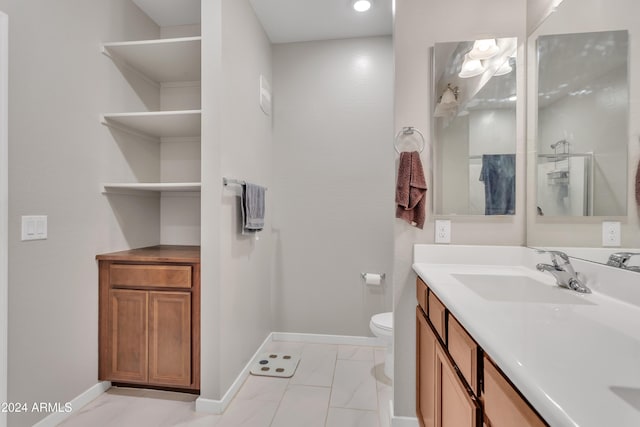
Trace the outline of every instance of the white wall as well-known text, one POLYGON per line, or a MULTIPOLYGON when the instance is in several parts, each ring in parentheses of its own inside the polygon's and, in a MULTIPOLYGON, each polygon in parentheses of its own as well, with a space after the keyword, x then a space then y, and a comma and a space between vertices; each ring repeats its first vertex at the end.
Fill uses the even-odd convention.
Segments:
MULTIPOLYGON (((221 247, 220 264, 220 382, 221 392, 226 390, 272 329, 270 300, 271 288, 269 284, 273 242, 271 230, 274 216, 272 157, 274 149, 271 132, 271 118, 263 113, 259 105, 259 78, 261 74, 272 81, 271 45, 248 0, 225 0, 222 4, 222 90, 218 94, 222 100, 220 147, 221 176, 249 181, 267 187, 265 228, 259 235, 259 240, 239 234, 241 219, 238 200, 239 186, 230 186, 222 192, 220 219, 220 243, 221 247)), ((221 185, 221 178, 213 184, 221 185)))
MULTIPOLYGON (((122 140, 117 141, 98 119, 102 113, 143 110, 145 105, 110 60, 100 53, 100 42, 151 38, 159 36, 159 28, 127 0, 87 2, 75 0, 19 2, 0 0, 0 8, 10 16, 9 101, 9 324, 9 355, 8 402, 67 402, 97 383, 97 361, 98 276, 95 255, 104 251, 157 243, 159 233, 158 200, 149 198, 107 197, 101 193, 101 183, 119 179, 133 179, 136 174, 153 175, 155 171, 137 169, 146 156, 159 156, 158 149, 144 144, 131 147, 122 140), (20 242, 20 215, 48 214, 48 240, 20 242)), ((47 415, 43 413, 9 414, 9 425, 29 426, 47 415)))
MULTIPOLYGON (((8 308, 8 276, 7 272, 8 264, 8 242, 7 238, 8 228, 7 224, 8 208, 8 107, 8 28, 9 22, 7 14, 0 12, 0 402, 7 402, 7 336, 8 318, 7 314, 8 308)), ((7 427, 7 413, 0 413, 0 427, 7 427)))
POLYGON ((201 0, 202 33, 202 120, 201 151, 202 161, 201 216, 203 220, 201 224, 201 259, 205 261, 201 266, 201 397, 208 399, 218 399, 221 395, 219 378, 220 366, 220 332, 221 288, 220 284, 221 246, 220 240, 221 230, 220 224, 222 192, 220 164, 222 111, 223 100, 219 95, 223 88, 222 73, 222 0, 201 0))
MULTIPOLYGON (((480 2, 472 0, 459 0, 444 2, 413 0, 395 0, 394 45, 396 70, 395 99, 395 130, 405 126, 414 126, 428 133, 431 125, 431 69, 429 49, 437 42, 455 41, 491 37, 519 37, 518 59, 524 57, 523 43, 526 33, 526 0, 496 0, 480 2)), ((397 220, 395 224, 394 303, 395 358, 394 398, 396 415, 415 416, 415 275, 411 269, 413 243, 433 243, 434 216, 429 215, 423 232, 397 220)), ((525 242, 524 185, 524 99, 517 99, 516 151, 517 155, 516 216, 505 218, 465 217, 452 219, 452 243, 473 244, 521 245, 525 242)), ((518 93, 524 93, 524 67, 518 66, 518 93)), ((422 155, 423 164, 430 165, 430 146, 422 155)))
POLYGON ((437 151, 437 159, 435 164, 439 165, 434 182, 440 182, 439 186, 431 185, 430 191, 434 193, 434 206, 439 214, 468 214, 469 190, 470 122, 470 115, 457 117, 447 125, 438 120, 435 125, 440 127, 434 135, 441 143, 437 151))
MULTIPOLYGON (((622 247, 640 247, 640 223, 639 212, 635 199, 635 172, 640 160, 640 146, 637 141, 640 136, 640 122, 632 119, 640 114, 640 87, 637 83, 637 67, 640 60, 640 28, 637 17, 640 12, 640 4, 634 0, 566 0, 560 6, 531 36, 528 43, 528 74, 530 81, 527 91, 527 100, 528 122, 535 125, 537 118, 537 86, 536 40, 539 35, 618 30, 629 29, 629 120, 627 129, 620 129, 627 132, 628 144, 628 158, 623 166, 629 172, 626 176, 627 215, 620 217, 571 217, 568 221, 551 220, 535 216, 535 197, 530 197, 527 202, 527 211, 530 215, 527 224, 527 243, 532 246, 577 246, 598 247, 602 246, 601 221, 606 220, 622 220, 622 247)), ((536 169, 535 156, 531 154, 528 161, 529 178, 527 182, 527 194, 536 194, 536 181, 533 175, 536 169)), ((527 145, 530 153, 535 153, 537 145, 537 126, 529 126, 527 133, 527 145)))
POLYGON ((484 215, 484 185, 479 180, 482 161, 480 157, 484 154, 513 154, 515 149, 516 131, 516 111, 512 109, 484 109, 471 111, 468 115, 457 117, 447 125, 438 124, 443 127, 436 132, 437 138, 442 142, 437 155, 437 164, 441 165, 436 172, 436 179, 441 181, 441 190, 435 189, 436 194, 434 203, 437 209, 436 214, 455 214, 484 215))
POLYGON ((628 172, 626 167, 628 154, 628 100, 627 67, 623 66, 591 82, 590 86, 595 89, 592 93, 578 96, 566 96, 543 108, 538 113, 538 153, 554 153, 550 145, 565 137, 570 143, 570 153, 593 152, 595 168, 593 177, 594 187, 593 215, 600 216, 626 215, 627 206, 627 180, 628 172))
POLYGON ((282 331, 366 336, 371 335, 368 325, 372 314, 391 310, 391 280, 393 248, 392 218, 394 214, 393 87, 393 57, 391 37, 373 37, 274 45, 274 192, 269 194, 274 196, 274 276, 272 297, 276 330, 282 331), (366 287, 360 276, 361 272, 387 272, 387 279, 381 288, 366 287))

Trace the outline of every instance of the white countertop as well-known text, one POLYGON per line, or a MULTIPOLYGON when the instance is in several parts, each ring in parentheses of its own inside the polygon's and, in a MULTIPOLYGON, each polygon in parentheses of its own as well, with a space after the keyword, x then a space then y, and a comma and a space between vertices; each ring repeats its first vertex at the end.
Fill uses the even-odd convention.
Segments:
MULTIPOLYGON (((640 307, 611 297, 599 291, 602 283, 590 283, 594 293, 585 295, 556 287, 552 276, 529 268, 514 262, 510 265, 474 265, 458 263, 442 263, 448 257, 430 257, 438 263, 431 263, 416 250, 414 269, 484 350, 498 365, 520 391, 551 426, 608 427, 640 426, 640 307), (552 292, 564 292, 570 294, 563 303, 547 302, 522 302, 515 299, 499 300, 481 295, 458 280, 454 274, 474 274, 527 276, 548 285, 552 292)), ((606 276, 606 272, 598 276, 600 281, 606 276)), ((517 250, 528 251, 526 247, 517 250)), ((640 288, 640 274, 637 283, 640 288)))

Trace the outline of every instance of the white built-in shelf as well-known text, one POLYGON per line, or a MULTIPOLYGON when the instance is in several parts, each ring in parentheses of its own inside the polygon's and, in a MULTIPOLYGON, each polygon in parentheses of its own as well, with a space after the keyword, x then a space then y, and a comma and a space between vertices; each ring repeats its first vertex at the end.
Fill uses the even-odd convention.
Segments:
POLYGON ((185 110, 183 111, 169 111, 126 113, 104 114, 102 117, 102 124, 131 133, 141 136, 155 139, 165 137, 199 137, 201 134, 201 110, 185 110))
POLYGON ((112 191, 116 192, 121 191, 135 191, 158 192, 200 192, 201 188, 201 183, 197 182, 186 182, 184 183, 105 183, 104 188, 107 192, 112 191))
POLYGON ((109 43, 103 43, 103 53, 113 59, 116 63, 120 62, 136 70, 157 83, 172 82, 201 81, 201 36, 193 37, 109 43))

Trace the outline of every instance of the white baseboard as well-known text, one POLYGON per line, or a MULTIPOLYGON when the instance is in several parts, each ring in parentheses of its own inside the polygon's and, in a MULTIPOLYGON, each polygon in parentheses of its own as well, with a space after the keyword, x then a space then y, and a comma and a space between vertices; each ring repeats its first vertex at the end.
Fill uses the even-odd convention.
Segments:
POLYGON ((392 419, 391 427, 419 427, 419 423, 417 418, 415 417, 407 417, 393 416, 392 419))
POLYGON ((393 401, 390 401, 390 427, 419 427, 419 423, 417 417, 410 417, 394 416, 394 408, 393 401))
POLYGON ((196 398, 195 412, 200 412, 216 414, 221 414, 228 406, 250 373, 250 369, 257 361, 260 354, 264 353, 267 345, 272 341, 291 342, 314 343, 338 345, 384 346, 383 341, 376 337, 343 336, 333 335, 307 334, 293 333, 272 332, 267 337, 240 373, 221 399, 217 400, 200 397, 196 398))
POLYGON ((224 395, 221 400, 208 399, 201 397, 197 397, 195 404, 195 411, 200 412, 216 414, 222 414, 231 402, 233 398, 239 390, 250 373, 250 369, 257 360, 259 355, 265 352, 265 348, 273 339, 273 333, 270 333, 257 350, 224 395))
POLYGON ((98 383, 79 395, 71 401, 71 412, 58 412, 52 413, 34 425, 33 427, 55 427, 63 421, 70 417, 78 410, 101 395, 111 387, 111 382, 106 381, 98 383))
POLYGON ((385 345, 384 341, 377 337, 347 336, 334 335, 312 334, 293 333, 273 332, 273 341, 297 342, 310 343, 330 344, 335 345, 350 345, 371 346, 384 347, 385 345))

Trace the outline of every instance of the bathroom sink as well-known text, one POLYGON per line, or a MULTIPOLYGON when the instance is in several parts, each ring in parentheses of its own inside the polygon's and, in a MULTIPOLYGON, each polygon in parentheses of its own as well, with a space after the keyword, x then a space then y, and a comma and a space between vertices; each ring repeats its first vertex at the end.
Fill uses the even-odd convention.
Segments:
POLYGON ((453 277, 465 286, 484 299, 492 301, 501 302, 542 303, 557 304, 588 305, 594 305, 586 298, 570 290, 547 284, 525 275, 468 274, 454 273, 453 277))

